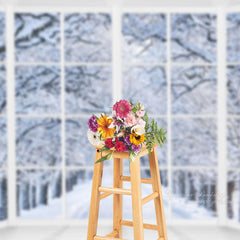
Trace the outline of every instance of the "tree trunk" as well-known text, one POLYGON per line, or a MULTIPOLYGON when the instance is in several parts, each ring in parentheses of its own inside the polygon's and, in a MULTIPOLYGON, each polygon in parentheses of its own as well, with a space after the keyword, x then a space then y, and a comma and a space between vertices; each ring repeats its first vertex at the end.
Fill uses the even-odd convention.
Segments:
POLYGON ((47 205, 48 203, 48 185, 47 183, 42 185, 41 186, 40 199, 40 203, 44 205, 47 205))
POLYGON ((28 210, 30 209, 29 192, 30 191, 29 187, 29 183, 26 183, 23 187, 23 209, 28 210))
POLYGON ((17 197, 16 201, 17 213, 16 212, 17 216, 20 216, 21 205, 20 204, 20 187, 17 183, 17 197))
POLYGON ((210 197, 209 202, 210 200, 210 210, 214 211, 215 213, 216 211, 216 184, 212 184, 211 186, 210 184, 210 195, 211 193, 210 197))
POLYGON ((61 186, 62 178, 60 173, 56 178, 54 185, 54 188, 52 196, 53 198, 57 198, 61 197, 61 186))
POLYGON ((194 201, 196 200, 196 192, 197 192, 194 186, 194 182, 193 178, 192 173, 188 173, 188 180, 189 190, 188 199, 194 201))
POLYGON ((181 172, 179 172, 179 194, 181 197, 185 197, 186 189, 185 177, 185 173, 181 172))
POLYGON ((2 181, 2 195, 3 211, 3 216, 5 220, 7 217, 7 207, 8 209, 7 202, 7 179, 4 177, 2 181))
POLYGON ((31 198, 31 204, 32 208, 35 208, 37 204, 36 203, 36 187, 37 186, 33 185, 31 187, 31 193, 32 191, 31 198))
POLYGON ((235 184, 235 182, 234 181, 230 181, 229 183, 228 181, 228 191, 227 189, 228 196, 227 194, 228 204, 227 208, 228 214, 228 218, 232 219, 234 217, 233 210, 233 204, 232 202, 233 198, 232 200, 235 184))

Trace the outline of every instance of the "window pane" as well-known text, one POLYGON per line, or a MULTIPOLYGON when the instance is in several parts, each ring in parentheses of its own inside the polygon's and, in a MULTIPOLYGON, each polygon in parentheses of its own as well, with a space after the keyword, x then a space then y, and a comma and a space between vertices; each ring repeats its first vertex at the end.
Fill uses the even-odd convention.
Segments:
POLYGON ((47 67, 41 66, 17 66, 16 69, 16 106, 16 112, 20 114, 49 114, 60 113, 60 68, 51 66, 47 67))
POLYGON ((17 62, 60 62, 60 21, 59 14, 39 13, 19 13, 15 15, 15 58, 17 62))
POLYGON ((2 118, 0 118, 0 168, 6 166, 7 156, 7 144, 6 127, 6 119, 2 118))
POLYGON ((228 163, 229 167, 240 167, 240 119, 228 119, 228 133, 227 140, 228 158, 228 163))
POLYGON ((240 114, 240 66, 229 66, 227 69, 227 75, 228 79, 227 86, 228 91, 227 100, 228 113, 231 114, 240 114))
POLYGON ((227 214, 228 218, 238 222, 240 222, 240 173, 235 171, 231 171, 229 172, 228 173, 227 191, 228 195, 227 197, 228 201, 227 210, 227 214))
POLYGON ((22 219, 47 218, 57 218, 61 217, 62 213, 62 191, 61 180, 62 176, 60 171, 42 170, 23 170, 21 171, 17 171, 17 216, 22 219))
POLYGON ((102 13, 96 14, 91 13, 81 14, 76 13, 74 14, 65 14, 65 57, 66 61, 71 62, 107 62, 111 61, 112 50, 111 45, 112 45, 111 36, 111 15, 102 13))
POLYGON ((6 56, 4 55, 6 55, 5 36, 5 14, 1 12, 0 13, 0 61, 4 61, 6 56))
POLYGON ((7 210, 8 208, 7 203, 8 205, 7 198, 8 198, 7 195, 7 176, 5 171, 0 171, 0 222, 6 220, 7 220, 7 210))
MULTIPOLYGON (((95 149, 90 143, 87 136, 88 125, 87 124, 88 119, 84 119, 70 118, 66 120, 66 164, 69 166, 90 166, 88 165, 93 166, 94 165, 95 155, 95 149)), ((109 165, 113 161, 105 161, 105 165, 109 165)))
POLYGON ((172 70, 172 114, 216 114, 216 102, 217 98, 216 83, 216 67, 173 67, 172 70))
POLYGON ((16 160, 18 166, 56 166, 61 164, 61 148, 60 131, 61 123, 60 119, 53 119, 47 118, 43 119, 37 118, 18 118, 16 124, 16 132, 17 136, 16 141, 16 160))
POLYGON ((84 66, 82 67, 66 67, 65 75, 66 105, 66 112, 69 114, 89 113, 106 112, 110 112, 110 108, 112 104, 112 92, 111 69, 110 67, 92 66, 84 66))
POLYGON ((146 66, 125 67, 123 73, 123 97, 126 99, 135 103, 139 100, 144 105, 146 110, 150 113, 155 114, 166 114, 167 108, 167 93, 166 86, 167 84, 165 68, 157 66, 152 67, 146 66))
POLYGON ((173 196, 172 209, 174 219, 175 218, 190 219, 201 219, 212 218, 216 217, 217 201, 216 193, 217 189, 217 175, 215 171, 211 170, 188 171, 182 170, 178 170, 173 172, 172 177, 173 184, 172 185, 173 196))
POLYGON ((2 65, 0 65, 0 114, 2 114, 6 112, 6 80, 5 76, 6 78, 6 74, 5 67, 2 65))
POLYGON ((216 14, 171 14, 171 57, 173 61, 178 62, 216 62, 216 14))
POLYGON ((231 14, 227 14, 227 61, 230 62, 239 62, 240 60, 240 27, 239 23, 240 17, 240 13, 229 13, 231 14))
POLYGON ((123 53, 123 61, 129 63, 136 62, 134 63, 150 62, 155 63, 162 62, 166 62, 166 14, 124 14, 122 21, 122 29, 123 39, 122 43, 123 53))
POLYGON ((193 119, 189 118, 177 119, 173 118, 172 121, 172 151, 173 165, 193 165, 197 166, 201 165, 206 166, 217 166, 217 138, 216 119, 193 119))

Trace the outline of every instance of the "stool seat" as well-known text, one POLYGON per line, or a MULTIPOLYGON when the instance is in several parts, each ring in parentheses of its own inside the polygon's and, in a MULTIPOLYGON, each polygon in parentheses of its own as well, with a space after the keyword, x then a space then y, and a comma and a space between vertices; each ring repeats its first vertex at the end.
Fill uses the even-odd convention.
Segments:
MULTIPOLYGON (((154 144, 150 155, 145 145, 142 147, 140 152, 134 162, 129 162, 130 172, 130 176, 123 176, 123 159, 129 159, 129 155, 128 152, 121 152, 113 151, 113 187, 108 187, 102 186, 102 178, 104 161, 94 164, 91 201, 89 216, 87 240, 104 240, 113 239, 124 240, 122 237, 122 226, 126 226, 133 227, 134 233, 134 240, 144 240, 144 235, 143 228, 158 231, 158 240, 167 240, 167 234, 161 187, 160 175, 157 156, 157 149, 156 151, 157 144, 154 144), (97 236, 97 229, 99 210, 100 201, 113 194, 113 231, 105 236, 97 236), (142 206, 152 200, 154 200, 157 224, 156 225, 152 224, 143 223, 142 206), (123 195, 130 195, 132 199, 132 203, 133 221, 123 220, 123 195), (141 178, 140 165, 140 157, 149 154, 149 162, 151 178, 141 178), (153 192, 144 198, 142 198, 141 189, 141 183, 152 185, 153 192), (131 182, 131 189, 123 189, 123 181, 131 182)), ((104 146, 93 146, 96 148, 95 155, 95 162, 102 157, 110 153, 112 151, 98 151, 104 146)))
MULTIPOLYGON (((120 152, 114 151, 112 157, 114 158, 129 159, 129 153, 127 152, 120 152)), ((148 149, 147 151, 146 145, 143 145, 141 148, 141 150, 138 155, 138 157, 144 156, 144 155, 148 154, 148 149)), ((100 150, 103 146, 104 145, 92 145, 98 150, 100 150)), ((103 152, 102 156, 104 156, 112 152, 113 151, 107 150, 109 151, 103 151, 102 154, 103 152)), ((157 146, 156 142, 153 146, 153 148, 157 146)))

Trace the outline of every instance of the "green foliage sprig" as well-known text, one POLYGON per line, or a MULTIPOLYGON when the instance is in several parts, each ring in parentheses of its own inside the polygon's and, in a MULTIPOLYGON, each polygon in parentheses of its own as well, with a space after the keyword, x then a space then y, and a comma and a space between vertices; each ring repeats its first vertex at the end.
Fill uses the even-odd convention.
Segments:
POLYGON ((167 131, 164 131, 164 130, 161 126, 158 130, 157 122, 152 119, 152 120, 149 124, 149 119, 147 113, 145 112, 143 119, 146 123, 145 128, 146 134, 145 132, 146 141, 145 139, 147 149, 148 149, 149 154, 150 154, 153 147, 154 143, 157 143, 161 148, 163 143, 164 144, 166 140, 166 136, 167 131))

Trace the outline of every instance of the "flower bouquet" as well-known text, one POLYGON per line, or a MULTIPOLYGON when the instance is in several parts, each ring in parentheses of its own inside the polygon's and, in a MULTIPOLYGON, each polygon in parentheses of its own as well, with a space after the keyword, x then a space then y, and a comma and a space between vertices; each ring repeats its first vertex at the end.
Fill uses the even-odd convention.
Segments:
POLYGON ((148 151, 150 153, 154 144, 157 143, 161 148, 166 139, 166 132, 162 127, 158 128, 157 122, 153 120, 149 123, 148 113, 144 110, 144 106, 138 102, 136 105, 126 100, 120 100, 113 105, 113 110, 111 116, 101 113, 100 116, 93 115, 89 118, 88 123, 89 128, 88 131, 88 138, 91 144, 95 146, 102 146, 99 152, 107 150, 111 152, 98 160, 95 163, 111 159, 114 151, 121 152, 128 152, 130 161, 134 162, 143 145, 145 144, 148 151))

